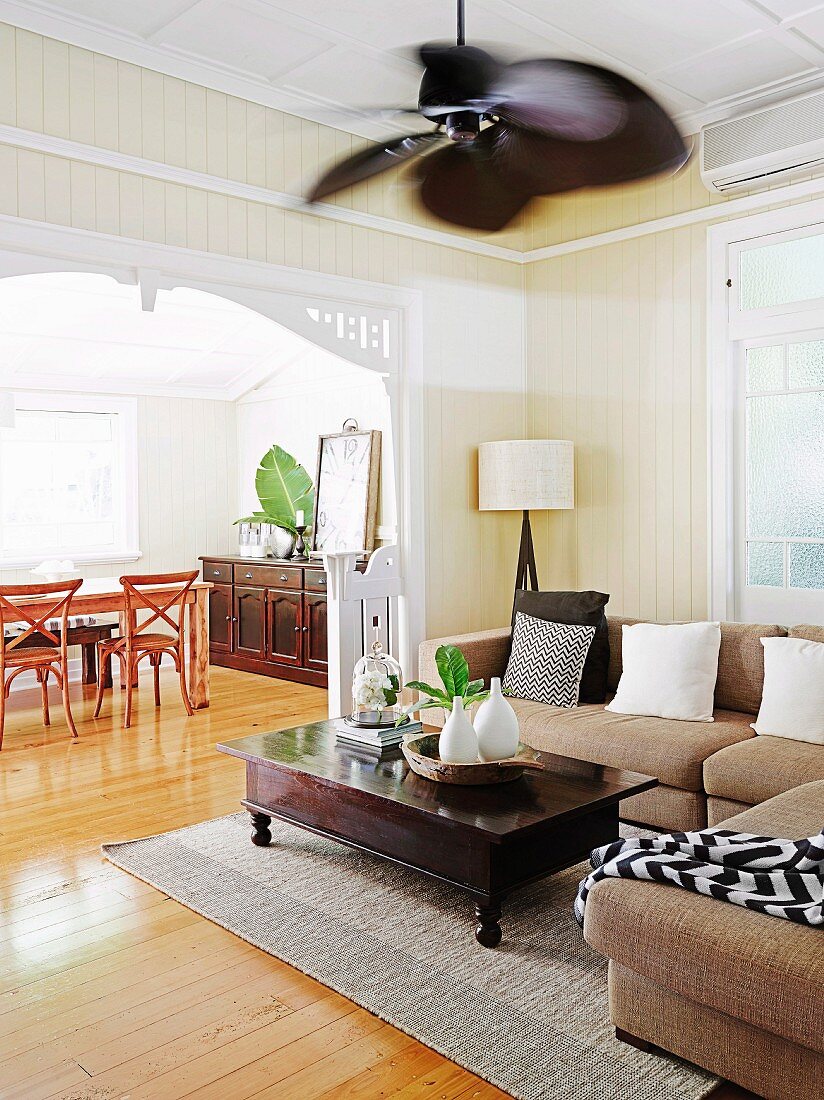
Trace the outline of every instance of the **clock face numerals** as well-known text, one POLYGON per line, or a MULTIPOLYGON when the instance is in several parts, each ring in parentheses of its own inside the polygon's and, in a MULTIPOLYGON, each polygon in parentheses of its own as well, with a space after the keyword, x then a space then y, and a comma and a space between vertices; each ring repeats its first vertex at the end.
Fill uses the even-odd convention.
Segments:
POLYGON ((317 492, 318 497, 314 546, 316 550, 340 551, 365 549, 366 523, 370 481, 371 454, 373 442, 371 433, 366 432, 326 437, 322 441, 317 492))

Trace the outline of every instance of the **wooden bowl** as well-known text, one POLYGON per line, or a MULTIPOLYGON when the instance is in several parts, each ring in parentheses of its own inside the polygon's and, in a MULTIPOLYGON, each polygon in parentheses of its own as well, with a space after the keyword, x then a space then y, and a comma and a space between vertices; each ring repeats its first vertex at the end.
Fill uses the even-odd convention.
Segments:
POLYGON ((427 734, 413 738, 402 744, 402 751, 411 769, 417 774, 432 781, 460 785, 480 785, 510 782, 521 777, 525 769, 545 770, 533 749, 520 743, 515 757, 501 761, 460 764, 442 762, 438 754, 439 734, 427 734))

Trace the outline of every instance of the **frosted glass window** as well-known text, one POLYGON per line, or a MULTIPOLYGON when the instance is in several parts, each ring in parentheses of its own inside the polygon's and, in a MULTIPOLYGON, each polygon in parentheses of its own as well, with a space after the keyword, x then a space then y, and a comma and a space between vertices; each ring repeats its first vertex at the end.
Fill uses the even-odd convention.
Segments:
POLYGON ((739 304, 741 310, 752 310, 824 297, 824 235, 819 234, 743 250, 739 258, 739 304))
POLYGON ((824 539, 824 391, 747 397, 747 537, 768 539, 800 537, 824 539))
POLYGON ((795 389, 824 388, 824 340, 815 340, 796 343, 790 343, 787 347, 788 375, 788 388, 795 389))
POLYGON ((747 546, 747 584, 751 586, 769 586, 784 587, 784 542, 750 542, 747 546))
POLYGON ((789 583, 791 588, 814 589, 824 589, 824 542, 819 543, 789 543, 790 555, 790 574, 789 583))
POLYGON ((746 352, 746 368, 747 390, 751 393, 757 393, 784 389, 784 352, 783 345, 748 348, 746 352))

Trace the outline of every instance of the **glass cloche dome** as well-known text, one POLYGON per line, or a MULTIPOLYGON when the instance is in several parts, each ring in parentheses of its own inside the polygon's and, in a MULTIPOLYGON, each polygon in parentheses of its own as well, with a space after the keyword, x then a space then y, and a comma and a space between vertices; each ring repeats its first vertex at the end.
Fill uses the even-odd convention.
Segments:
POLYGON ((380 636, 380 621, 377 616, 373 619, 374 639, 369 653, 358 660, 353 673, 352 688, 352 712, 349 718, 350 723, 359 727, 386 728, 394 727, 403 713, 400 701, 400 695, 403 689, 403 679, 400 664, 391 654, 384 652, 380 636))

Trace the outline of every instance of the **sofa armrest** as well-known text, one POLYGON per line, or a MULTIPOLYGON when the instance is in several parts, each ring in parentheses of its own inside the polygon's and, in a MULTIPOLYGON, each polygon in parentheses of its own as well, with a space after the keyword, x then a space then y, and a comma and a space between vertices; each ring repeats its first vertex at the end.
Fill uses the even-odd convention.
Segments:
MULTIPOLYGON (((434 685, 440 685, 440 678, 435 661, 435 654, 440 645, 453 644, 460 648, 467 660, 471 679, 483 679, 487 686, 492 676, 503 676, 510 649, 511 631, 508 627, 475 632, 457 636, 428 640, 421 643, 419 649, 419 669, 418 678, 424 682, 434 685)), ((424 712, 424 716, 428 721, 432 715, 438 712, 424 712)))
MULTIPOLYGON (((503 627, 456 636, 427 640, 421 643, 419 649, 419 667, 418 680, 437 686, 441 683, 435 660, 435 653, 439 646, 450 643, 459 647, 467 660, 471 679, 483 679, 486 685, 493 676, 503 677, 511 645, 511 627, 503 627)), ((442 708, 432 708, 421 712, 420 718, 430 725, 444 726, 445 714, 442 708)))

